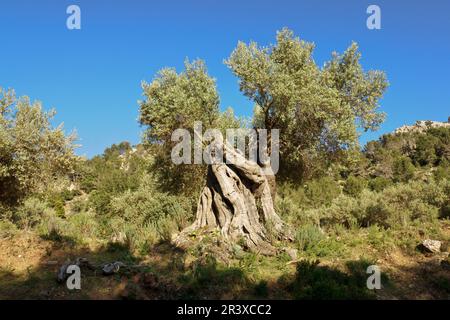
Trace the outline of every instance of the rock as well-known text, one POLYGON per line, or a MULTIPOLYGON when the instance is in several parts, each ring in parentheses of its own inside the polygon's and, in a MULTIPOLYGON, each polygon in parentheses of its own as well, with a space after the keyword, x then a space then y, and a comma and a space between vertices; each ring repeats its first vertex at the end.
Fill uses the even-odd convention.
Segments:
POLYGON ((418 246, 420 250, 424 253, 439 253, 440 251, 441 245, 441 241, 436 240, 426 239, 418 246))
POLYGON ((435 121, 425 121, 421 120, 423 121, 418 121, 413 125, 405 125, 396 129, 393 133, 397 134, 414 132, 418 133, 422 133, 426 131, 431 128, 433 128, 450 127, 450 123, 441 122, 435 121))
POLYGON ((73 263, 68 262, 68 263, 63 264, 59 269, 57 275, 57 281, 60 283, 64 282, 68 276, 67 272, 66 272, 68 267, 73 263))
POLYGON ((289 255, 292 260, 297 260, 298 252, 298 250, 294 248, 292 248, 286 247, 282 249, 289 255))
POLYGON ((120 269, 120 268, 125 266, 125 264, 119 261, 117 261, 115 262, 106 264, 102 267, 102 271, 104 275, 111 275, 117 273, 120 269))
POLYGON ((71 265, 76 265, 80 267, 81 268, 85 267, 91 270, 93 270, 96 268, 85 258, 78 258, 74 261, 69 261, 64 264, 59 268, 57 276, 57 281, 60 283, 64 282, 68 277, 70 274, 67 273, 67 268, 71 265))

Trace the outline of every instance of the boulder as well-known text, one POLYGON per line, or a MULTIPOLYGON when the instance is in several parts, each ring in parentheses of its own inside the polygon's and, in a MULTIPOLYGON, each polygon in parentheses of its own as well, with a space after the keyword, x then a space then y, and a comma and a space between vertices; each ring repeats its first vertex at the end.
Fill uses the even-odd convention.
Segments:
POLYGON ((438 253, 440 252, 441 244, 442 244, 441 241, 436 240, 426 239, 419 245, 419 249, 424 253, 438 253))

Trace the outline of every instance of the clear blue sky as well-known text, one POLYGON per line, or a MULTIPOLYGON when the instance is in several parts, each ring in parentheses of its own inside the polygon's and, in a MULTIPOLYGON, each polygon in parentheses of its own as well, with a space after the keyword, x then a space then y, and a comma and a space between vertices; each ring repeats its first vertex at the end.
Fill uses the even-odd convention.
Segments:
POLYGON ((353 40, 359 42, 364 69, 385 69, 391 84, 382 102, 382 108, 389 116, 379 132, 363 135, 362 142, 372 139, 401 125, 424 119, 445 121, 450 114, 450 0, 407 1, 356 0, 352 1, 296 0, 219 1, 209 0, 150 1, 56 0, 0 0, 0 86, 15 88, 17 93, 42 101, 46 108, 55 107, 58 111, 56 122, 64 122, 67 130, 76 129, 82 146, 77 153, 89 156, 101 153, 106 146, 125 140, 135 143, 139 142, 142 129, 137 122, 138 110, 137 100, 142 99, 141 80, 150 81, 158 70, 167 66, 175 66, 180 72, 184 58, 201 58, 206 61, 210 74, 216 78, 221 98, 221 107, 233 106, 238 115, 250 115, 253 104, 239 93, 237 80, 223 64, 239 40, 247 41, 254 40, 262 44, 273 42, 276 30, 287 26, 303 39, 317 43, 314 58, 320 65, 329 58, 332 51, 343 51, 353 40), (66 7, 75 3, 81 7, 82 30, 71 30, 66 29, 66 7), (368 30, 366 26, 366 9, 371 3, 381 6, 382 30, 368 30))

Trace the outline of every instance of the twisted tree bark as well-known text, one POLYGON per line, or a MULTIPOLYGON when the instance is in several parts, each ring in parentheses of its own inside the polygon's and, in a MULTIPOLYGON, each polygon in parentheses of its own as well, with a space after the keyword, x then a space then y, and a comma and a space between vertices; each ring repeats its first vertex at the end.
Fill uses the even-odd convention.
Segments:
POLYGON ((208 169, 207 182, 201 194, 198 204, 195 220, 193 224, 182 231, 175 239, 175 244, 181 244, 188 235, 199 229, 218 228, 225 242, 243 244, 247 249, 269 255, 275 253, 275 249, 272 245, 270 240, 271 236, 279 238, 291 239, 286 226, 275 211, 269 182, 261 166, 254 162, 247 159, 235 149, 223 144, 224 155, 233 157, 233 164, 227 164, 223 163, 210 165, 208 169))

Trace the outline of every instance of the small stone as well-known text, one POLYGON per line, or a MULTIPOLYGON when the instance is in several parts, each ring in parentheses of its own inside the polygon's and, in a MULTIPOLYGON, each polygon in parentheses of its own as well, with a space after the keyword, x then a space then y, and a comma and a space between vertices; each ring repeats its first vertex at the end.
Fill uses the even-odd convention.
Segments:
POLYGON ((67 268, 72 264, 69 262, 64 264, 59 268, 57 276, 57 281, 60 283, 64 282, 68 276, 67 272, 67 268))
POLYGON ((117 261, 115 262, 106 264, 102 267, 102 271, 104 275, 111 275, 117 273, 120 269, 120 268, 125 266, 125 264, 119 261, 117 261))

